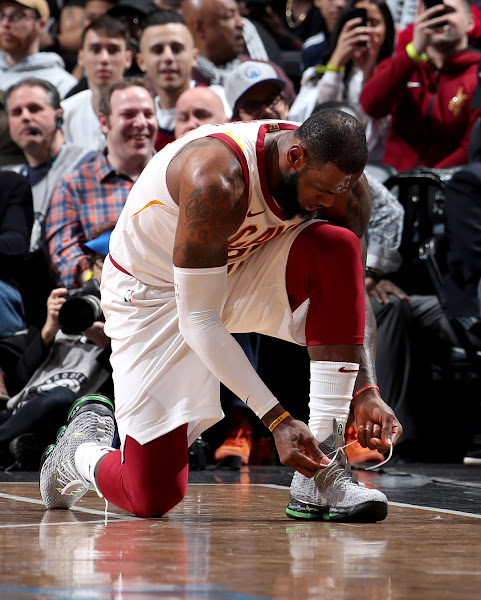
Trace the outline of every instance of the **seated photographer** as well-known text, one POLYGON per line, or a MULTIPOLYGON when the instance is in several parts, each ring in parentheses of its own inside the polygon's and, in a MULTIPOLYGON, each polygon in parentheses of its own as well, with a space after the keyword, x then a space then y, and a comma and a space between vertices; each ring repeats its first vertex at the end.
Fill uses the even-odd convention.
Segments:
POLYGON ((113 224, 109 223, 96 231, 94 239, 84 245, 89 254, 91 267, 87 284, 70 292, 65 288, 53 289, 47 301, 47 318, 41 330, 24 351, 17 368, 18 382, 23 384, 22 389, 8 401, 6 412, 0 413, 0 465, 7 467, 15 463, 22 469, 38 469, 43 449, 54 440, 59 427, 64 423, 73 401, 83 395, 100 392, 113 397, 110 373, 110 341, 103 331, 104 326, 100 303, 99 284, 104 259, 108 251, 108 245, 113 224), (74 305, 69 311, 69 302, 74 305))

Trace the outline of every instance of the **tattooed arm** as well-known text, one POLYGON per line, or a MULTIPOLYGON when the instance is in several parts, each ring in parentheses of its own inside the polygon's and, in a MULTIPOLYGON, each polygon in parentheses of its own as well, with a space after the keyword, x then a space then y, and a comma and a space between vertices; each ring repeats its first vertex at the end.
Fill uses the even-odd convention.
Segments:
POLYGON ((179 216, 174 251, 174 265, 187 268, 216 267, 227 264, 228 239, 237 231, 243 220, 247 208, 248 196, 241 166, 234 154, 223 142, 208 137, 189 144, 172 162, 168 169, 167 180, 171 194, 179 206, 179 216))

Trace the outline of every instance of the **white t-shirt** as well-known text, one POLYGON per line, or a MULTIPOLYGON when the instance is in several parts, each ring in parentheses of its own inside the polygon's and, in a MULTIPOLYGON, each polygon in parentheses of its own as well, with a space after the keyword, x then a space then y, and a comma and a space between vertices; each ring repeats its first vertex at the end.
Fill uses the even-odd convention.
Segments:
POLYGON ((63 134, 66 141, 71 142, 88 150, 97 151, 102 152, 106 146, 106 139, 100 128, 98 117, 93 107, 92 98, 92 91, 89 88, 76 94, 64 100, 61 104, 64 111, 63 115, 64 123, 62 127, 63 134))

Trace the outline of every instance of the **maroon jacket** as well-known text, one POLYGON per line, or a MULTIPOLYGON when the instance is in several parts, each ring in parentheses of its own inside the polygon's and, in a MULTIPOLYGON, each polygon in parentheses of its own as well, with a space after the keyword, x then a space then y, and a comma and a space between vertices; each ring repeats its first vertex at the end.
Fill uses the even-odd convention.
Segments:
POLYGON ((481 114, 481 110, 471 110, 471 100, 478 81, 477 75, 481 54, 470 49, 450 54, 441 70, 437 70, 431 62, 414 62, 404 51, 381 62, 370 80, 364 85, 360 99, 362 107, 369 116, 378 118, 391 114, 392 122, 386 145, 383 161, 402 171, 421 165, 433 168, 442 168, 467 163, 469 135, 474 122, 481 114))

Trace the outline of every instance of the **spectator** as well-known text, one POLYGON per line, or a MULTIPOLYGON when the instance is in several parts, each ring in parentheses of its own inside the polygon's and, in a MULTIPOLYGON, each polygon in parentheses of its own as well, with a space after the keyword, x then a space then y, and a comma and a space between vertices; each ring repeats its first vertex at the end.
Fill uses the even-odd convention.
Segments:
POLYGON ((149 88, 143 79, 130 78, 113 85, 107 97, 102 99, 99 116, 102 128, 107 140, 106 152, 65 177, 55 189, 46 227, 46 234, 50 257, 58 275, 59 281, 67 288, 82 284, 89 272, 89 261, 81 245, 91 237, 94 229, 107 220, 115 221, 121 212, 130 189, 153 154, 153 148, 157 127, 153 97, 149 88))
POLYGON ((0 90, 0 169, 6 167, 11 169, 25 162, 25 157, 22 150, 12 141, 8 127, 8 123, 5 100, 5 91, 0 90))
MULTIPOLYGON (((52 291, 47 301, 47 316, 45 322, 26 348, 17 366, 17 378, 21 385, 20 391, 11 398, 7 404, 9 419, 0 425, 0 463, 7 467, 15 458, 21 468, 38 469, 42 452, 66 418, 70 406, 76 398, 89 393, 111 393, 110 340, 105 334, 103 319, 92 320, 85 332, 67 333, 62 330, 65 322, 61 310, 66 301, 66 288, 57 288, 52 291)), ((93 280, 100 282, 104 257, 108 254, 108 243, 113 224, 106 224, 94 233, 94 238, 85 244, 86 250, 89 254, 93 280)))
POLYGON ((321 19, 321 25, 316 33, 310 37, 306 39, 302 47, 302 55, 301 66, 302 70, 322 64, 322 61, 330 41, 330 37, 339 19, 346 4, 346 0, 316 0, 315 5, 318 9, 321 19))
POLYGON ((287 119, 289 107, 287 100, 283 94, 286 84, 284 80, 278 77, 277 73, 269 64, 257 61, 246 61, 238 66, 227 78, 225 84, 226 97, 232 110, 232 121, 245 121, 259 119, 287 119))
POLYGON ((445 0, 445 4, 422 10, 421 4, 415 22, 413 40, 402 53, 383 61, 376 69, 370 80, 365 83, 361 96, 361 104, 365 112, 373 118, 381 118, 391 114, 392 121, 386 144, 383 161, 401 171, 407 170, 419 165, 435 168, 445 168, 466 163, 468 158, 467 150, 472 125, 481 113, 471 109, 471 100, 477 84, 477 72, 481 54, 467 49, 467 32, 472 21, 470 0, 445 0))
POLYGON ((209 123, 222 123, 227 121, 222 101, 216 93, 207 87, 199 86, 187 90, 182 93, 176 103, 175 124, 175 137, 177 138, 201 125, 209 123))
POLYGON ((8 122, 12 138, 24 152, 27 163, 19 167, 19 171, 27 178, 32 188, 33 200, 34 222, 30 239, 30 251, 22 269, 22 292, 24 298, 27 322, 31 325, 41 326, 46 317, 45 310, 46 301, 54 284, 51 271, 46 254, 45 239, 45 221, 50 205, 52 193, 57 183, 71 171, 94 157, 95 153, 87 151, 72 143, 65 143, 62 131, 62 112, 59 95, 55 87, 46 81, 28 77, 8 90, 7 100, 8 122))
POLYGON ((110 9, 114 7, 116 3, 115 0, 85 0, 84 19, 84 29, 93 21, 106 14, 110 9))
POLYGON ((199 49, 199 58, 197 66, 198 75, 197 80, 203 83, 223 85, 225 77, 239 62, 241 55, 245 54, 255 60, 268 60, 267 52, 252 23, 248 20, 241 17, 238 5, 235 0, 182 0, 182 13, 188 26, 194 37, 195 46, 199 49))
POLYGON ((81 46, 82 35, 86 27, 93 21, 107 13, 115 4, 113 0, 85 0, 83 12, 83 25, 79 35, 78 45, 74 60, 75 63, 71 70, 72 74, 77 78, 78 82, 69 92, 65 97, 66 98, 88 88, 88 85, 86 79, 83 74, 83 69, 78 63, 78 50, 80 50, 81 46))
POLYGON ((47 80, 55 86, 62 98, 77 83, 76 79, 64 69, 65 65, 61 57, 57 53, 40 51, 40 41, 49 17, 49 9, 45 0, 0 0, 0 85, 4 90, 23 79, 33 76, 47 80))
POLYGON ((365 114, 360 105, 360 97, 363 86, 371 77, 376 66, 379 62, 393 54, 395 32, 392 17, 385 0, 352 0, 346 6, 338 23, 335 28, 325 55, 325 68, 319 74, 319 68, 311 67, 304 72, 299 93, 288 115, 293 120, 302 122, 308 118, 317 105, 330 101, 345 101, 354 108, 365 129, 371 161, 381 161, 390 122, 389 116, 375 119, 365 114), (367 10, 367 20, 365 28, 361 24, 361 19, 353 12, 357 7, 367 10))
POLYGON ((261 24, 277 42, 282 50, 300 50, 304 41, 319 32, 323 25, 323 20, 317 6, 319 1, 305 0, 287 0, 287 2, 280 0, 269 2, 247 0, 241 3, 241 11, 243 15, 253 21, 261 24))
MULTIPOLYGON (((156 4, 151 0, 118 0, 113 7, 109 10, 109 14, 120 21, 126 26, 128 35, 128 47, 134 57, 139 53, 139 43, 142 30, 143 21, 152 13, 158 10, 156 4)), ((141 72, 135 60, 134 60, 131 67, 126 76, 141 75, 141 72)))
POLYGON ((77 145, 65 142, 63 131, 63 114, 58 93, 55 87, 47 81, 33 78, 28 78, 11 87, 7 92, 8 123, 11 136, 25 154, 27 164, 22 167, 20 172, 27 177, 32 188, 34 213, 35 220, 29 250, 34 251, 44 245, 44 223, 49 208, 52 192, 58 182, 72 170, 78 167, 87 159, 93 158, 94 154, 83 150, 77 145))
MULTIPOLYGON (((155 89, 156 97, 155 101, 157 118, 159 130, 155 146, 158 151, 174 139, 175 114, 177 101, 182 93, 196 84, 192 79, 192 68, 196 65, 198 52, 194 45, 193 37, 181 15, 172 11, 157 11, 150 15, 144 23, 143 29, 140 41, 140 54, 136 57, 140 68, 147 74, 155 89)), ((216 85, 214 90, 223 97, 223 89, 216 85)))
POLYGON ((73 95, 63 101, 62 106, 64 113, 64 134, 67 141, 74 142, 86 149, 100 151, 105 148, 105 137, 101 129, 98 117, 101 96, 105 93, 112 84, 123 79, 124 71, 130 67, 132 59, 132 53, 127 48, 127 33, 124 25, 109 15, 104 15, 89 24, 83 32, 81 46, 78 57, 78 63, 84 70, 87 82, 88 88, 73 95))
POLYGON ((75 65, 76 56, 79 49, 82 30, 84 26, 85 4, 86 0, 48 0, 50 12, 50 18, 41 38, 40 49, 58 53, 65 62, 67 70, 71 72, 75 65))

